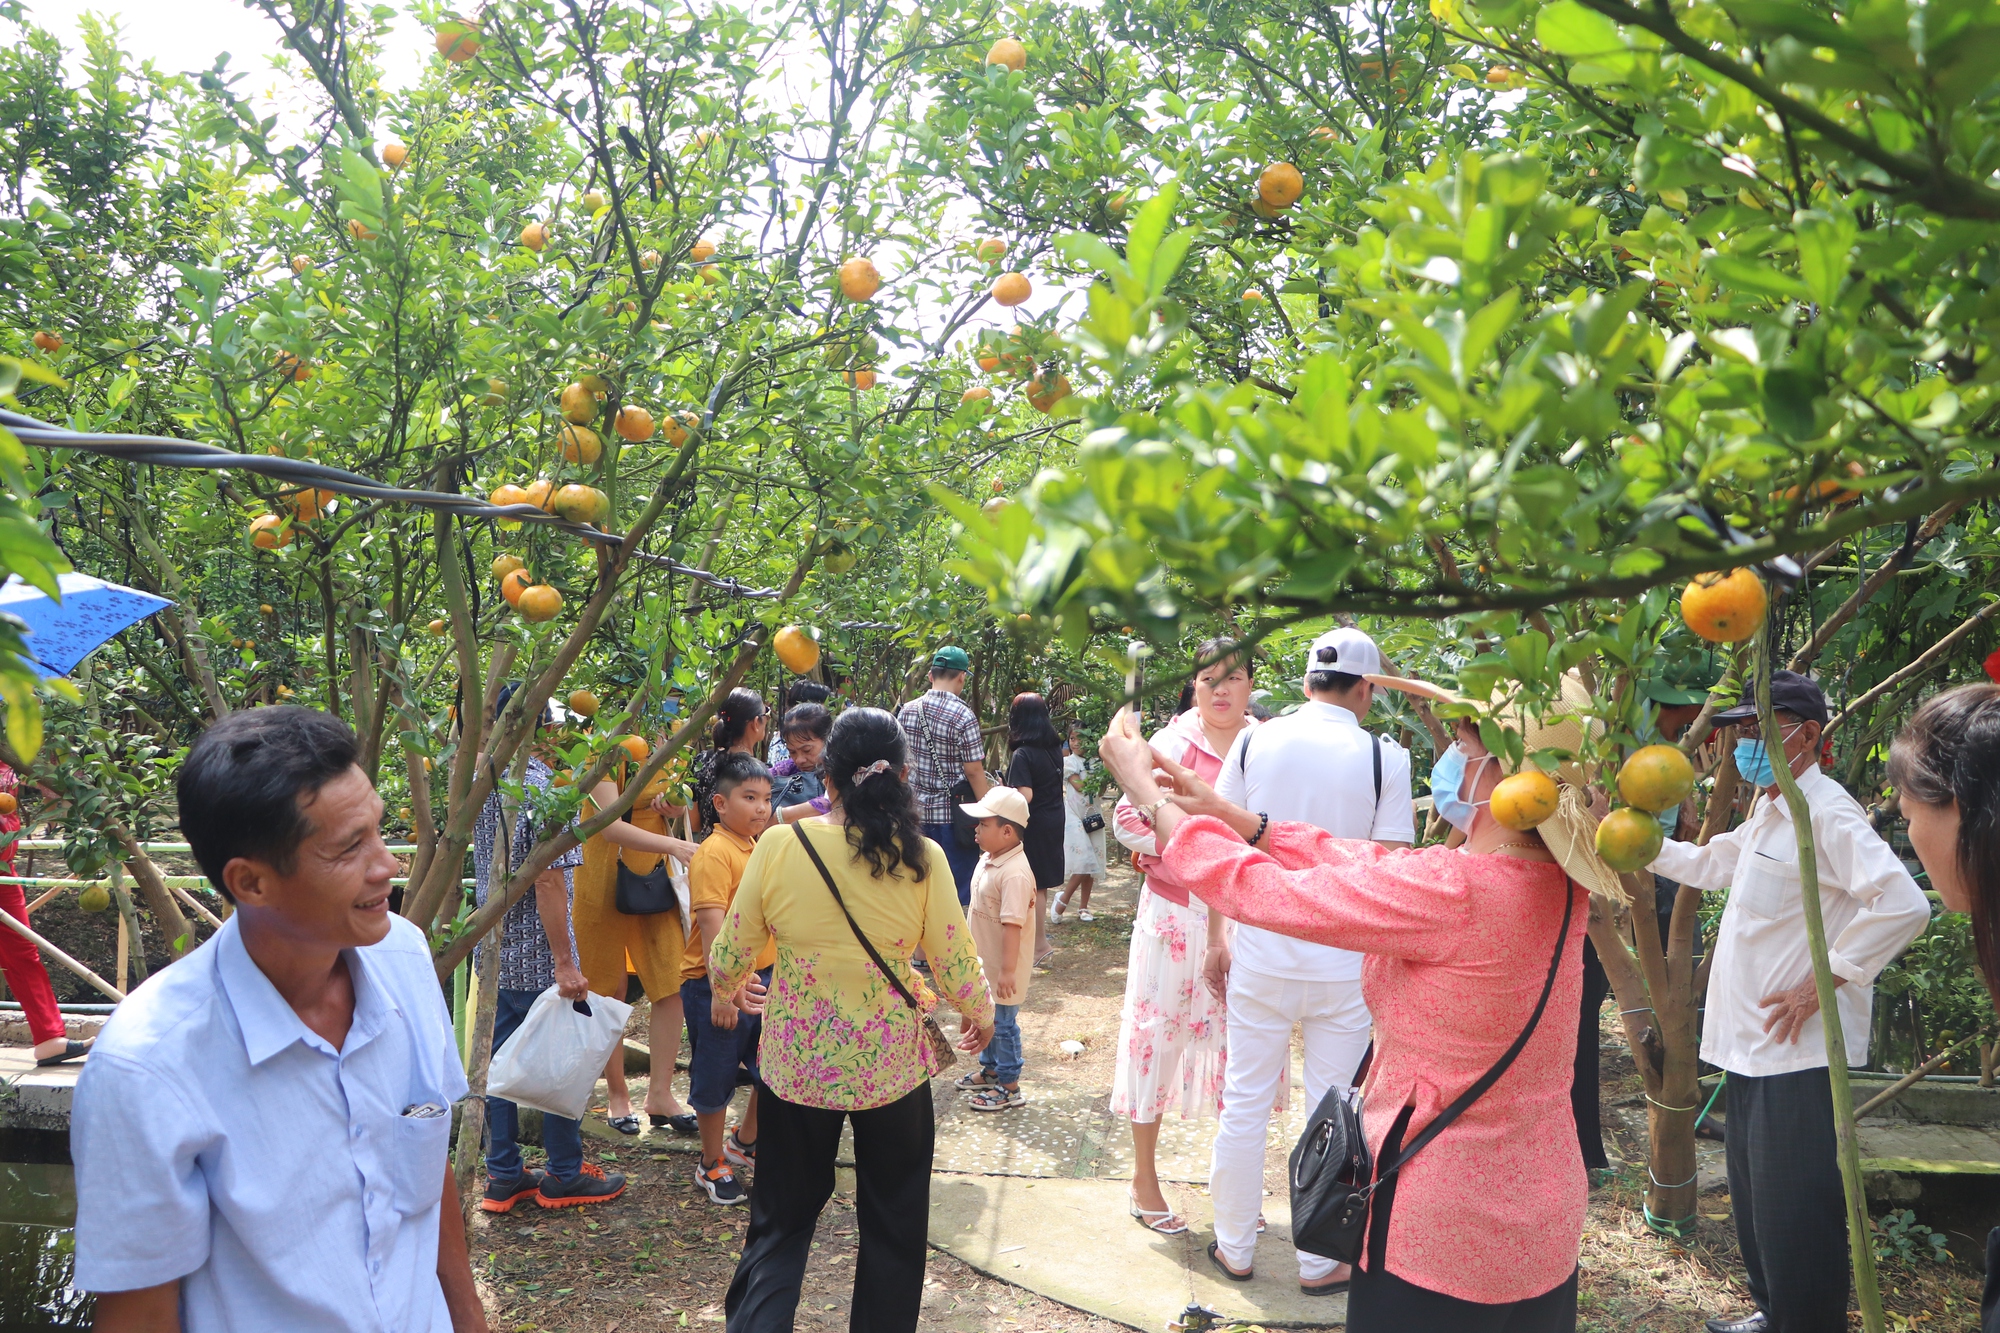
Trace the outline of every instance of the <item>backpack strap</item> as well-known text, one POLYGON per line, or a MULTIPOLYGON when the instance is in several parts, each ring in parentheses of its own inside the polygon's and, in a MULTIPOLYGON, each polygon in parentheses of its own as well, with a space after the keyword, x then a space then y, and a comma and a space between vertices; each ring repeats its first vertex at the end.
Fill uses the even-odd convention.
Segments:
POLYGON ((1378 808, 1382 791, 1382 780, 1383 768, 1381 740, 1379 734, 1369 732, 1372 746, 1373 780, 1375 801, 1378 808))

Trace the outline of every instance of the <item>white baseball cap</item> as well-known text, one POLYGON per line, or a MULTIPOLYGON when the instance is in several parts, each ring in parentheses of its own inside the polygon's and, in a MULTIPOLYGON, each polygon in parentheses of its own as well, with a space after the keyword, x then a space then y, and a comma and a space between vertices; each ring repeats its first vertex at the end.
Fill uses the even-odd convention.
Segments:
POLYGON ((1007 786, 995 785, 990 787, 985 796, 977 803, 961 803, 959 809, 975 819, 995 817, 1025 828, 1029 821, 1029 807, 1027 799, 1018 790, 1007 786))
POLYGON ((1332 671, 1355 676, 1366 676, 1381 673, 1380 653, 1374 641, 1361 630, 1350 627, 1341 627, 1325 632, 1314 640, 1307 653, 1305 672, 1332 671))

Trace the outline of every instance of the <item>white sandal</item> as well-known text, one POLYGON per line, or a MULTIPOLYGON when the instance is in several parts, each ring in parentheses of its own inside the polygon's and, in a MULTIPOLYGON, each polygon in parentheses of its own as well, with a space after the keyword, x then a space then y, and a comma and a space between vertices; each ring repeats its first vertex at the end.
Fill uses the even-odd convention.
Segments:
POLYGON ((1148 1229, 1162 1235, 1178 1235, 1186 1233, 1189 1229, 1187 1223, 1170 1208, 1156 1211, 1146 1210, 1139 1206, 1135 1192, 1128 1190, 1128 1210, 1131 1216, 1148 1229))

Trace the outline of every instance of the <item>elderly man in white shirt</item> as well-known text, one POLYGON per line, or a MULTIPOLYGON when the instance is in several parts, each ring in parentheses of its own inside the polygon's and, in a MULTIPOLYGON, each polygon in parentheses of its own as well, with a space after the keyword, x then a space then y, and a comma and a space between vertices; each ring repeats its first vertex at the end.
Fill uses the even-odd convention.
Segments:
POLYGON ((78 1081, 71 1134, 78 1196, 74 1281, 97 1295, 96 1329, 110 1333, 221 1333, 226 1330, 344 1333, 486 1333, 470 1268, 458 1194, 447 1160, 452 1105, 468 1088, 423 933, 389 911, 390 879, 398 867, 380 837, 382 802, 359 766, 355 734, 339 719, 298 707, 240 710, 198 739, 178 775, 180 824, 205 875, 235 903, 235 912, 208 942, 134 991, 110 1018, 78 1081))
MULTIPOLYGON (((1214 1144, 1210 1184, 1217 1240, 1209 1251, 1212 1264, 1231 1281, 1250 1279, 1263 1189, 1264 1161, 1270 1114, 1289 1079, 1292 1028, 1303 1026, 1306 1105, 1315 1107, 1330 1087, 1349 1087, 1368 1046, 1372 1020, 1361 990, 1362 954, 1239 925, 1232 946, 1223 944, 1221 913, 1210 912, 1205 978, 1218 995, 1226 993, 1229 1042, 1222 1110, 1214 1144)), ((1309 699, 1298 710, 1244 731, 1226 757, 1215 785, 1219 796, 1271 820, 1307 822, 1341 838, 1371 839, 1389 847, 1408 847, 1415 838, 1409 756, 1406 750, 1361 728, 1375 689, 1363 676, 1381 673, 1379 649, 1361 630, 1341 627, 1320 636, 1308 650, 1304 683, 1309 699)), ((1330 1295, 1350 1285, 1345 1265, 1297 1250, 1301 1290, 1308 1295, 1330 1295)))
MULTIPOLYGON (((1760 790, 1745 823, 1702 846, 1668 840, 1650 870, 1697 889, 1731 889, 1721 923, 1707 994, 1701 1059, 1727 1071, 1726 1156, 1732 1208, 1756 1312, 1739 1319, 1710 1319, 1711 1333, 1841 1333, 1847 1328, 1848 1274, 1845 1208, 1837 1159, 1824 1030, 1805 928, 1796 832, 1772 767, 1778 750, 1759 735, 1754 701, 1747 693, 1742 703, 1717 714, 1717 723, 1742 727, 1735 756, 1738 773, 1760 790)), ((1867 1060, 1873 979, 1928 925, 1929 902, 1891 849, 1873 830, 1861 805, 1816 766, 1827 707, 1818 685, 1795 672, 1775 671, 1771 695, 1783 753, 1809 805, 1820 896, 1848 1061, 1859 1066, 1867 1060)))

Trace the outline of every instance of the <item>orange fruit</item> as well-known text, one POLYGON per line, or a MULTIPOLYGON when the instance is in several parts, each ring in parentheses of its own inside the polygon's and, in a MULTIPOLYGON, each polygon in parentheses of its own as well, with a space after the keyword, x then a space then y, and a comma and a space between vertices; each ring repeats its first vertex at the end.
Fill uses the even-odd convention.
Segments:
POLYGON ((961 405, 977 402, 984 403, 990 401, 992 394, 989 388, 981 386, 965 391, 961 398, 961 405))
POLYGON ((399 170, 407 160, 408 150, 405 145, 395 142, 391 142, 384 145, 381 151, 381 156, 384 163, 391 171, 399 170))
POLYGON ((1558 800, 1558 786, 1551 776, 1537 768, 1530 767, 1501 781, 1492 792, 1490 810, 1494 818, 1505 827, 1517 831, 1525 831, 1534 828, 1555 812, 1558 800))
POLYGON ((447 622, 442 619, 433 619, 427 626, 428 632, 434 636, 441 637, 445 636, 448 630, 447 622))
POLYGON ((253 545, 261 549, 275 549, 290 545, 294 538, 292 531, 282 526, 285 521, 276 515, 264 514, 253 519, 249 525, 249 532, 253 545))
POLYGON ((860 368, 843 372, 843 378, 850 386, 863 391, 873 389, 877 378, 875 369, 867 367, 860 368))
POLYGON ((1761 581, 1753 571, 1744 568, 1730 571, 1697 575, 1685 588, 1680 600, 1681 613, 1687 626, 1701 637, 1712 642, 1733 643, 1749 638, 1763 621, 1768 604, 1768 596, 1761 581))
MULTIPOLYGON (((497 507, 531 503, 527 493, 522 487, 511 484, 503 484, 489 494, 489 503, 497 507)), ((509 559, 513 557, 502 557, 509 559)))
POLYGON ((504 405, 510 388, 505 381, 495 378, 490 378, 486 381, 487 389, 482 401, 484 405, 496 407, 504 405))
POLYGON ((1017 40, 1009 37, 1003 37, 994 42, 985 57, 984 64, 989 65, 1000 65, 1014 72, 1019 72, 1025 69, 1027 57, 1024 45, 1017 40))
POLYGON ((1045 382, 1042 376, 1038 375, 1027 386, 1027 396, 1031 406, 1044 413, 1050 413, 1056 404, 1072 394, 1072 388, 1066 376, 1058 376, 1052 385, 1045 382))
POLYGON ((37 331, 33 336, 33 344, 42 351, 52 353, 59 350, 64 344, 63 338, 58 334, 48 331, 37 331))
POLYGON ((313 267, 313 261, 309 256, 302 254, 291 257, 290 266, 295 275, 301 275, 308 270, 313 267))
POLYGON ((350 219, 347 228, 352 238, 358 242, 365 242, 376 238, 377 233, 359 219, 350 219))
POLYGON ((684 412, 676 416, 668 416, 661 424, 661 432, 671 445, 677 447, 685 443, 691 431, 699 426, 699 418, 694 412, 684 412))
POLYGON ((1485 79, 1488 84, 1497 85, 1505 85, 1513 79, 1515 72, 1512 68, 1502 65, 1494 65, 1486 73, 1485 79))
POLYGON ((1657 857, 1664 841, 1663 831, 1657 819, 1642 810, 1626 806, 1610 813, 1598 826, 1594 843, 1599 857, 1615 870, 1625 874, 1641 870, 1657 857))
POLYGON ((13 793, 5 792, 0 792, 0 814, 13 814, 18 808, 18 802, 16 797, 13 793))
POLYGON ((593 215, 598 211, 606 207, 606 199, 602 192, 595 190, 584 192, 579 201, 580 205, 584 211, 593 215))
POLYGON ((1268 165, 1258 178, 1257 187, 1258 198, 1269 207, 1280 210, 1288 209, 1302 197, 1304 183, 1302 175, 1294 165, 1281 161, 1268 165))
POLYGON ((559 413, 565 420, 578 425, 587 425, 596 417, 598 408, 596 395, 586 386, 580 383, 573 383, 564 387, 559 396, 559 413))
POLYGON ((1330 126, 1318 126, 1311 133, 1311 137, 1322 142, 1331 142, 1337 137, 1335 132, 1330 126))
POLYGON ((501 579, 500 589, 503 597, 510 606, 518 607, 523 593, 534 584, 531 575, 524 569, 517 569, 510 572, 501 579))
POLYGON ((440 26, 435 35, 436 50, 445 58, 454 63, 464 63, 474 58, 481 47, 481 38, 477 29, 462 23, 452 22, 440 26))
POLYGON ((649 271, 657 269, 661 261, 661 254, 656 250, 647 250, 640 256, 640 264, 642 269, 649 271))
POLYGON ((1250 206, 1253 212, 1258 216, 1267 220, 1274 219, 1279 216, 1280 210, 1268 205, 1259 197, 1253 196, 1250 206))
POLYGON ((563 456, 569 463, 587 466, 595 464, 602 456, 602 443, 596 432, 584 425, 566 424, 558 434, 563 456))
POLYGON ((722 282, 722 276, 717 266, 713 264, 704 264, 697 267, 697 276, 707 285, 714 285, 722 282))
POLYGON ((1251 288, 1244 291, 1241 298, 1245 304, 1262 304, 1266 299, 1262 290, 1257 288, 1251 288))
POLYGON ((274 609, 272 605, 268 604, 260 604, 259 609, 260 613, 266 616, 274 614, 274 609))
POLYGON ((709 239, 704 238, 698 240, 690 249, 690 259, 697 263, 703 262, 711 258, 716 252, 716 247, 709 239))
POLYGON ((1120 192, 1110 196, 1106 201, 1106 211, 1108 216, 1114 220, 1122 219, 1130 207, 1130 196, 1128 192, 1120 192))
POLYGON ((548 230, 545 224, 538 220, 525 225, 520 234, 520 244, 537 253, 541 252, 545 247, 549 238, 548 230))
POLYGON ((570 693, 566 701, 569 710, 583 717, 594 717, 599 710, 600 702, 593 692, 586 689, 578 689, 570 693))
POLYGON ((523 488, 527 503, 533 504, 545 511, 552 512, 552 501, 555 489, 555 483, 547 478, 537 478, 523 488))
POLYGON ((1010 271, 999 276, 991 286, 991 297, 999 304, 1006 307, 1019 306, 1030 298, 1032 291, 1032 284, 1026 276, 1018 272, 1010 271))
POLYGON ((551 502, 552 509, 559 516, 576 523, 595 523, 608 509, 608 498, 603 491, 580 484, 568 484, 557 490, 551 502))
POLYGON ((990 263, 998 260, 1007 253, 1008 245, 1004 240, 990 238, 980 241, 975 248, 975 255, 979 260, 990 263))
POLYGON ((997 372, 1001 366, 1001 358, 994 354, 983 354, 977 358, 976 363, 981 370, 989 374, 997 372))
POLYGON ((522 590, 515 602, 516 609, 523 618, 533 623, 541 623, 553 619, 562 609, 563 599, 557 590, 547 585, 533 585, 522 590))
POLYGON ((650 757, 651 749, 647 741, 642 737, 635 735, 627 735, 619 738, 617 744, 624 749, 634 763, 643 763, 650 757))
POLYGON ((496 556, 491 565, 492 576, 496 579, 504 579, 507 574, 526 568, 524 561, 514 554, 507 553, 496 556))
POLYGON ((1622 765, 1617 776, 1617 786, 1620 797, 1629 806, 1656 813, 1677 807, 1692 792, 1695 776, 1691 761, 1678 747, 1666 744, 1652 744, 1635 751, 1622 765))
POLYGON ((773 637, 773 647, 781 663, 794 674, 803 675, 813 670, 820 658, 820 647, 816 640, 797 625, 785 625, 773 637))
POLYGON ((614 420, 614 429, 619 436, 629 442, 641 442, 651 438, 655 429, 654 419, 649 411, 637 405, 628 404, 621 407, 614 420))
POLYGON ((294 354, 279 352, 273 357, 273 363, 279 373, 295 382, 302 382, 310 378, 313 372, 310 365, 294 354))
POLYGON ((294 493, 287 497, 295 512, 294 523, 308 523, 321 516, 324 510, 335 498, 337 493, 333 491, 308 488, 294 493))
POLYGON ((879 273, 868 258, 854 258, 843 263, 838 270, 838 279, 841 292, 849 301, 862 302, 869 301, 879 289, 881 281, 879 273))

